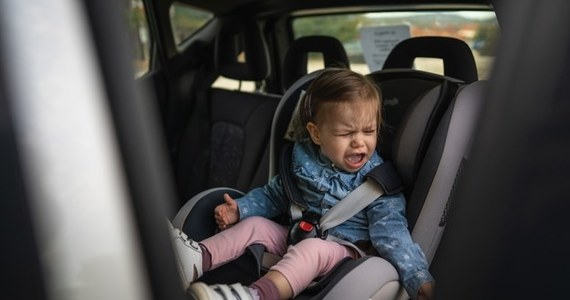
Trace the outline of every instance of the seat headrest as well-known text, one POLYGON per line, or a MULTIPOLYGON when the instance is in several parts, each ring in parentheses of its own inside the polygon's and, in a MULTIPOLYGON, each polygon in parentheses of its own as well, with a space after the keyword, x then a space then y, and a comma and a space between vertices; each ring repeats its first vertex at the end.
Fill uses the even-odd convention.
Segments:
POLYGON ((458 79, 470 83, 478 80, 477 68, 475 62, 472 51, 464 41, 455 38, 436 36, 427 36, 423 37, 415 37, 404 40, 397 44, 392 50, 386 59, 383 69, 407 68, 412 68, 416 57, 438 58, 443 60, 444 70, 444 75, 458 79))
POLYGON ((283 73, 282 78, 283 88, 286 89, 292 85, 296 80, 307 74, 308 53, 322 53, 325 68, 330 67, 340 67, 349 68, 349 60, 345 49, 342 43, 334 37, 328 36, 313 35, 309 36, 301 37, 293 41, 286 53, 283 64, 283 73))
POLYGON ((240 18, 238 19, 224 20, 221 25, 216 37, 215 48, 215 65, 220 75, 231 79, 249 81, 258 81, 266 79, 270 73, 270 67, 268 50, 260 28, 253 19, 240 18))

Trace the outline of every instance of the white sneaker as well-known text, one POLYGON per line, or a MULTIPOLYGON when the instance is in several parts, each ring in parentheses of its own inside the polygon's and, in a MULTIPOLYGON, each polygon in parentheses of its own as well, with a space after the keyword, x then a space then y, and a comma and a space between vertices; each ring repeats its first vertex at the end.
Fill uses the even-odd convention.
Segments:
POLYGON ((202 282, 192 283, 188 292, 197 299, 201 300, 205 299, 220 300, 254 300, 248 288, 238 283, 233 284, 229 285, 223 284, 208 285, 202 282))
POLYGON ((177 266, 181 279, 184 290, 187 290, 191 283, 203 274, 202 265, 202 251, 198 243, 188 238, 188 236, 180 230, 176 228, 174 228, 170 222, 168 222, 170 226, 172 242, 177 262, 177 266))

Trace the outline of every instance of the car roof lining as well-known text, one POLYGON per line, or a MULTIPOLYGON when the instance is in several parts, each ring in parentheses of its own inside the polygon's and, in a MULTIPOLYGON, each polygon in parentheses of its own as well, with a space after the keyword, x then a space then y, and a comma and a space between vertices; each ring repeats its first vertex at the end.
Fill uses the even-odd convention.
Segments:
POLYGON ((168 6, 174 2, 184 3, 189 5, 207 10, 218 16, 231 15, 261 15, 265 16, 288 13, 297 12, 314 14, 316 12, 329 12, 336 10, 344 12, 370 10, 370 8, 381 10, 400 10, 404 9, 408 10, 425 9, 455 9, 459 8, 472 9, 479 9, 490 8, 492 4, 492 0, 448 1, 439 1, 435 0, 428 3, 420 0, 402 0, 398 1, 392 0, 371 0, 359 1, 357 5, 353 1, 339 0, 324 1, 314 0, 237 0, 233 1, 217 0, 167 0, 162 3, 168 6))

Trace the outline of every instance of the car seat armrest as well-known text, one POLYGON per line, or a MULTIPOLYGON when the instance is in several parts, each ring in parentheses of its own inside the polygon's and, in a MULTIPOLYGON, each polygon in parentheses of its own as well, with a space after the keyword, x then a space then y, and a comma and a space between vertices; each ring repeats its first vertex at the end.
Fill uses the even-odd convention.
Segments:
POLYGON ((172 220, 172 224, 175 228, 179 228, 191 238, 196 241, 200 241, 215 234, 217 230, 217 226, 214 217, 214 210, 217 205, 224 203, 223 194, 227 193, 234 198, 238 198, 243 196, 243 192, 227 187, 219 187, 206 190, 194 196, 183 205, 172 220))

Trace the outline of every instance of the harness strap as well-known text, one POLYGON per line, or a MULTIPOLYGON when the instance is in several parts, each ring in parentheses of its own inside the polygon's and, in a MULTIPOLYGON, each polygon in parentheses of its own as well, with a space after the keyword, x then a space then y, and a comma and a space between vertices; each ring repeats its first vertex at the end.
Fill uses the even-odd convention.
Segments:
POLYGON ((279 174, 280 174, 285 193, 289 208, 289 221, 291 224, 296 220, 301 219, 303 210, 307 208, 299 199, 303 199, 301 193, 295 182, 290 170, 292 153, 293 145, 290 143, 286 143, 283 148, 280 154, 279 174))
POLYGON ((319 221, 322 232, 326 232, 327 230, 336 226, 344 222, 369 205, 370 203, 384 194, 383 189, 375 181, 367 180, 351 192, 348 195, 335 205, 322 216, 319 221))
POLYGON ((344 198, 335 205, 320 218, 320 227, 323 233, 332 228, 344 222, 369 205, 370 203, 384 194, 391 195, 395 194, 403 190, 403 185, 393 164, 390 161, 386 161, 371 170, 366 175, 367 180, 351 192, 344 198))

